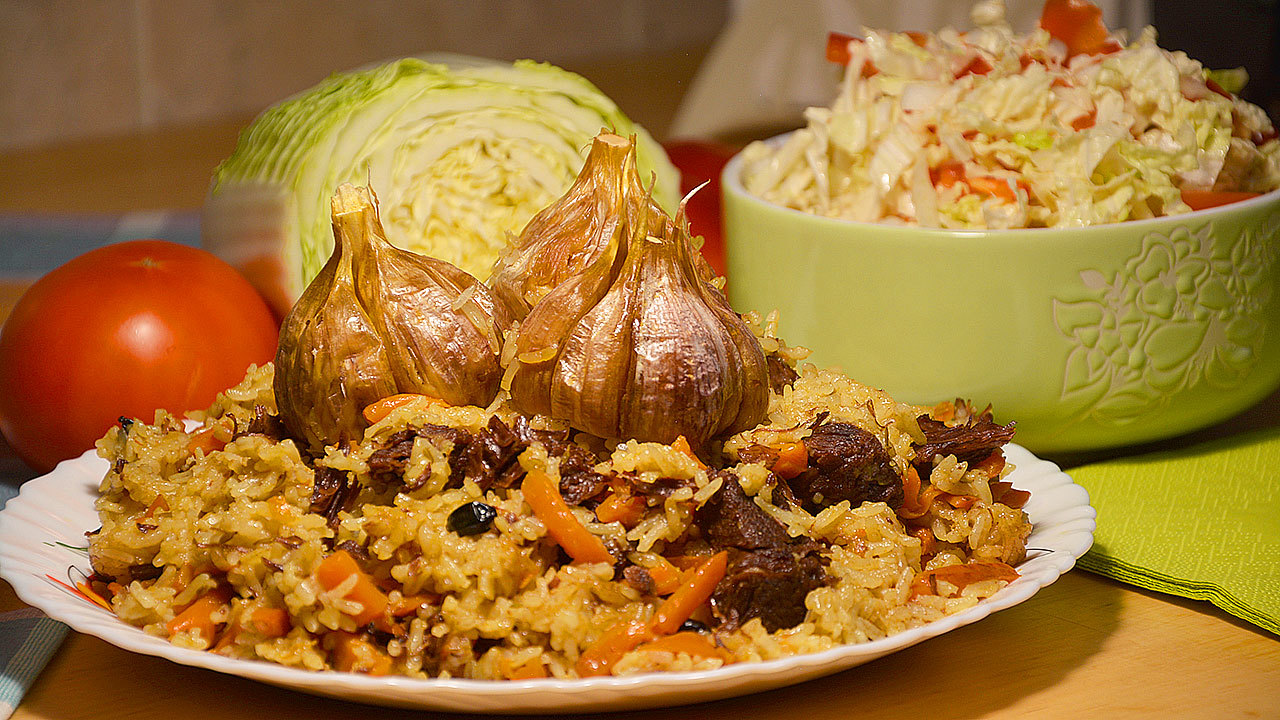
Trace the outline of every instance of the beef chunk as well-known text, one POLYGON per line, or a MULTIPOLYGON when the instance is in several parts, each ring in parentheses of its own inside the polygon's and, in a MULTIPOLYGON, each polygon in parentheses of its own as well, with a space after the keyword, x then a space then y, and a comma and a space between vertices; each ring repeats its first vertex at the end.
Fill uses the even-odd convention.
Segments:
POLYGON ((745 494, 735 475, 728 471, 719 471, 723 486, 695 513, 695 522, 706 540, 716 549, 729 549, 729 565, 725 576, 717 586, 712 598, 712 611, 728 629, 732 629, 752 618, 759 617, 768 630, 791 627, 803 621, 806 614, 804 601, 809 591, 826 583, 825 561, 815 543, 790 537, 781 523, 771 517, 745 494))
POLYGON ((847 499, 855 508, 864 502, 885 502, 892 507, 900 507, 904 496, 902 479, 894 468, 890 454, 873 434, 855 425, 836 422, 815 426, 810 436, 803 441, 808 455, 808 468, 788 482, 804 506, 812 509, 825 507, 847 499), (821 501, 814 500, 820 495, 821 501))
POLYGON ((556 448, 547 448, 550 453, 559 457, 560 486, 561 494, 569 505, 579 505, 602 494, 608 487, 611 477, 595 471, 596 458, 588 451, 573 443, 567 442, 556 448))
POLYGON ((270 414, 266 407, 255 404, 253 417, 248 424, 243 433, 237 433, 236 436, 254 434, 263 435, 276 442, 288 437, 288 433, 283 423, 277 415, 270 414))
POLYGON ((460 482, 463 477, 472 479, 483 491, 495 485, 507 487, 524 473, 516 461, 519 455, 528 445, 499 418, 494 415, 483 430, 466 444, 459 454, 457 463, 451 456, 451 482, 460 482))
POLYGON ((972 417, 965 423, 950 427, 943 423, 922 415, 917 419, 927 441, 916 446, 916 456, 914 463, 921 472, 921 477, 927 477, 933 465, 934 458, 954 455, 959 461, 968 462, 981 461, 1010 441, 1015 433, 1014 424, 1002 425, 994 423, 989 414, 972 417))
POLYGON ((784 360, 775 354, 767 354, 766 359, 770 388, 776 394, 781 394, 784 388, 793 384, 798 378, 796 371, 784 360))
POLYGON ((805 599, 810 591, 824 585, 828 580, 821 557, 811 553, 797 555, 787 548, 767 548, 753 551, 731 550, 726 575, 717 586, 711 598, 713 613, 723 622, 725 629, 732 629, 757 616, 768 631, 793 627, 804 620, 807 612, 805 599))
POLYGON ((338 515, 341 511, 349 510, 357 494, 357 488, 351 484, 349 476, 347 472, 324 466, 316 466, 314 476, 313 492, 310 501, 310 511, 325 516, 330 527, 336 528, 338 521, 338 515))
POLYGON ((717 476, 722 479, 722 487, 695 513, 695 523, 701 530, 704 538, 714 547, 747 550, 784 547, 790 545, 792 540, 782 525, 766 513, 745 493, 735 475, 729 471, 720 471, 717 476))

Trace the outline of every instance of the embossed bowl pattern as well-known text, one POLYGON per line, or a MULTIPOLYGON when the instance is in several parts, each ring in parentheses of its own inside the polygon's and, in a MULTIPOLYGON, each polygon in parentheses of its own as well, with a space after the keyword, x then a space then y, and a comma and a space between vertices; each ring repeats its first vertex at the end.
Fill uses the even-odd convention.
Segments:
POLYGON ((926 404, 959 397, 994 406, 998 420, 1018 422, 1017 441, 1038 453, 1091 450, 1169 438, 1227 419, 1261 400, 1280 385, 1280 191, 1227 206, 1171 217, 1081 228, 984 231, 951 231, 858 223, 818 217, 771 204, 745 193, 739 180, 739 158, 725 168, 723 182, 730 301, 737 310, 781 311, 780 333, 787 341, 812 348, 814 363, 838 366, 857 380, 885 389, 905 401, 926 404))

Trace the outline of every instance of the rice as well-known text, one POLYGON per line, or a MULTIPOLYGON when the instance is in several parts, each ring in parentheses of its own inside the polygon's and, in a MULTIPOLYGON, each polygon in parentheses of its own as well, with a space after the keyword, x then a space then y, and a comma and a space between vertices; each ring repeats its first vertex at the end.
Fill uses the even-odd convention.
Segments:
MULTIPOLYGON (((766 423, 724 441, 701 459, 675 445, 629 441, 609 448, 602 439, 575 435, 571 444, 594 459, 589 471, 610 479, 609 494, 626 484, 643 501, 634 517, 603 521, 603 501, 568 503, 574 520, 611 550, 618 564, 573 562, 525 497, 520 483, 485 482, 459 475, 454 443, 421 431, 435 427, 480 434, 495 420, 510 426, 522 421, 501 395, 489 409, 411 402, 369 427, 361 441, 311 458, 288 439, 253 430, 255 419, 275 412, 271 365, 251 369, 243 382, 221 394, 209 410, 191 415, 202 427, 188 432, 180 420, 160 410, 151 423, 136 422, 113 429, 97 446, 110 465, 96 505, 103 527, 89 536, 95 586, 121 619, 178 645, 306 669, 490 679, 580 676, 609 634, 653 623, 666 598, 654 588, 658 571, 675 560, 704 563, 714 550, 696 523, 697 512, 730 482, 737 482, 759 510, 822 558, 826 581, 803 597, 803 621, 769 631, 758 616, 729 628, 701 606, 678 643, 633 642, 609 661, 612 674, 709 669, 728 663, 766 660, 882 638, 962 610, 998 591, 1006 581, 980 578, 961 587, 934 570, 979 561, 1020 562, 1030 526, 1021 510, 993 501, 992 487, 1010 469, 970 468, 952 455, 939 458, 922 482, 939 499, 910 524, 885 502, 838 502, 812 510, 788 499, 776 476, 749 455, 752 447, 804 441, 818 422, 851 423, 873 435, 889 453, 896 471, 907 473, 925 436, 916 418, 930 410, 904 404, 833 372, 803 366, 794 382, 772 397, 766 423), (339 551, 352 553, 385 609, 370 621, 360 573, 328 584, 322 565, 339 551), (493 519, 480 533, 460 534, 449 519, 459 508, 478 501, 493 508, 493 519), (385 472, 387 448, 407 432, 413 438, 397 476, 385 472), (322 510, 324 489, 338 477, 351 497, 335 511, 322 510), (196 432, 212 433, 217 441, 208 452, 192 440, 196 432), (191 609, 203 603, 216 607, 201 617, 191 609)), ((535 441, 519 454, 517 474, 543 472, 559 483, 569 477, 568 460, 535 441)), ((548 433, 568 430, 544 418, 527 418, 530 428, 548 433)))

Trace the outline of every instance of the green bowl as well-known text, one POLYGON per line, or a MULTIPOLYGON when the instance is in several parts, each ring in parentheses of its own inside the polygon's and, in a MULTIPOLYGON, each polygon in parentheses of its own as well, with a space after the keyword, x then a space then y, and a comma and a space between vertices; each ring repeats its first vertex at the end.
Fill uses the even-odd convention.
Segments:
POLYGON ((1038 453, 1102 449, 1171 437, 1227 419, 1263 399, 1280 384, 1280 191, 1239 203, 1178 216, 1080 228, 983 231, 948 231, 842 221, 786 209, 745 193, 739 178, 741 156, 728 163, 722 176, 729 299, 737 310, 780 310, 780 335, 790 343, 810 347, 815 364, 838 367, 856 380, 886 390, 900 400, 925 405, 959 397, 993 407, 998 421, 1018 423, 1015 441, 1038 453))

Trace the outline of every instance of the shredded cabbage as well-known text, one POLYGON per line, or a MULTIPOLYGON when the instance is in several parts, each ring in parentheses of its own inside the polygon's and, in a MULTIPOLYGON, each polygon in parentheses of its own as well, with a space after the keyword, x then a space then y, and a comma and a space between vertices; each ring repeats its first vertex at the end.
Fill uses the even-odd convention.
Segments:
POLYGON ((445 260, 484 280, 510 235, 518 233, 533 215, 565 192, 579 171, 593 137, 603 129, 637 137, 638 164, 645 179, 653 178, 655 199, 672 212, 678 200, 679 176, 660 146, 585 78, 545 63, 453 62, 449 65, 408 58, 366 70, 332 76, 318 86, 268 109, 243 132, 234 153, 216 170, 202 217, 202 244, 244 271, 283 314, 327 260, 333 248, 329 197, 341 183, 369 184, 377 192, 381 219, 391 243, 445 260))
POLYGON ((1280 186, 1280 142, 1266 112, 1234 96, 1244 84, 1243 71, 1210 72, 1183 53, 1161 50, 1150 27, 1133 42, 1106 53, 1068 55, 1065 47, 1041 28, 1016 36, 1006 23, 1000 2, 983 2, 973 9, 977 29, 964 34, 948 28, 930 36, 866 30, 864 38, 850 41, 848 68, 833 106, 806 111, 807 126, 781 143, 756 142, 744 150, 742 178, 746 191, 783 206, 843 219, 962 229, 1091 225, 1186 212, 1183 190, 1268 192, 1280 186))

